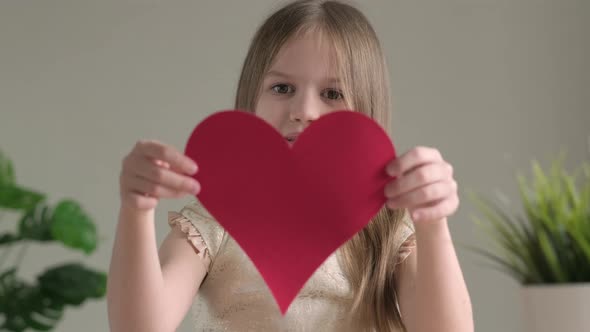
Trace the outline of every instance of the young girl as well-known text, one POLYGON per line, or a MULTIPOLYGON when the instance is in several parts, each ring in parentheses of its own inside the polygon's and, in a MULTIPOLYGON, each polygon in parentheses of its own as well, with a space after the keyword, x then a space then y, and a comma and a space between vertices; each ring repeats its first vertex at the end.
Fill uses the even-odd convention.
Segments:
MULTIPOLYGON (((387 169, 393 180, 383 188, 388 202, 366 227, 327 259, 306 284, 283 317, 262 278, 246 255, 232 238, 197 201, 168 216, 171 230, 158 252, 154 232, 154 210, 160 198, 199 194, 200 185, 190 176, 196 174, 198 160, 191 160, 172 147, 155 141, 140 141, 124 159, 120 180, 121 207, 108 284, 108 307, 110 326, 113 331, 172 331, 177 328, 193 303, 193 320, 196 331, 399 331, 420 332, 447 331, 452 332, 473 331, 472 311, 468 294, 449 233, 447 219, 458 207, 457 185, 453 178, 452 169, 436 149, 417 147, 391 161, 387 169)), ((347 109, 365 113, 387 130, 390 126, 390 96, 387 67, 375 33, 365 16, 352 6, 334 1, 305 0, 288 4, 267 19, 255 35, 246 58, 238 85, 235 108, 253 113, 271 125, 292 143, 310 123, 335 110, 347 109)))

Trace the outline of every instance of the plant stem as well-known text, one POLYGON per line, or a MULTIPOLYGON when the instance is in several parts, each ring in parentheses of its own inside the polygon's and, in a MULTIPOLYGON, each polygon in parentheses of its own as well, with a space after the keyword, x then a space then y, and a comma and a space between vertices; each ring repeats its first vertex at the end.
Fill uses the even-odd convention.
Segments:
MULTIPOLYGON (((12 249, 12 244, 8 244, 8 248, 5 249, 0 257, 0 267, 2 266, 10 253, 12 249)), ((0 211, 0 220, 2 220, 5 214, 5 212, 4 211, 0 211)))
POLYGON ((0 258, 0 267, 4 264, 13 247, 13 246, 11 243, 3 252, 1 257, 0 258))
POLYGON ((27 249, 30 245, 30 241, 25 241, 21 247, 19 252, 18 253, 16 261, 14 266, 16 270, 17 272, 18 270, 18 268, 22 262, 27 249))

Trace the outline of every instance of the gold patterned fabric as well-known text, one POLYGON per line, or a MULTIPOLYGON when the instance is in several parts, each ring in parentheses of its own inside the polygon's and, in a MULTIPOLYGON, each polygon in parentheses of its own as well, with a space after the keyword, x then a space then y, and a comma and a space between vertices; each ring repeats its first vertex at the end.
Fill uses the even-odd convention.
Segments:
MULTIPOLYGON (((197 254, 195 259, 201 260, 206 267, 208 272, 193 302, 192 315, 195 331, 249 331, 266 332, 333 331, 344 332, 353 331, 352 323, 346 313, 352 303, 352 295, 349 283, 342 270, 338 258, 338 250, 323 263, 307 282, 284 316, 280 312, 266 284, 249 258, 236 242, 229 236, 200 203, 195 202, 186 206, 178 213, 170 212, 168 221, 171 227, 179 226, 187 236, 187 240, 197 254)), ((409 255, 414 245, 412 226, 408 224, 401 238, 405 240, 399 253, 399 262, 409 255)))

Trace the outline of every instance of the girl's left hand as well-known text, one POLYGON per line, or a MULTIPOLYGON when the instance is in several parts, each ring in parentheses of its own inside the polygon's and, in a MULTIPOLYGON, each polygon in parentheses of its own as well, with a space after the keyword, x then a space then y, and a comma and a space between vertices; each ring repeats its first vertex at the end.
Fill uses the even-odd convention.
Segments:
POLYGON ((422 147, 416 147, 389 163, 385 171, 394 178, 385 187, 385 195, 388 199, 386 205, 391 208, 408 208, 414 222, 433 221, 439 221, 453 214, 459 206, 459 198, 457 192, 457 184, 453 177, 453 167, 444 160, 437 149, 422 147))

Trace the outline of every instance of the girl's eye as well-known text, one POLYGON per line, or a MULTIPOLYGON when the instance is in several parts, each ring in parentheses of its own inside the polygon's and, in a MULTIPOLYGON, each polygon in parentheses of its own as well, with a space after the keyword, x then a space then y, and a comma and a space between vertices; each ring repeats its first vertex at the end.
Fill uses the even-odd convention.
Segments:
POLYGON ((343 94, 339 91, 334 89, 329 89, 324 92, 326 98, 333 100, 336 100, 344 98, 343 94))
POLYGON ((279 94, 285 94, 291 92, 292 92, 292 87, 286 84, 277 84, 271 87, 272 91, 279 94))

